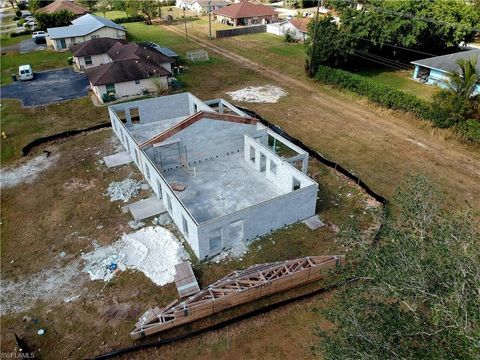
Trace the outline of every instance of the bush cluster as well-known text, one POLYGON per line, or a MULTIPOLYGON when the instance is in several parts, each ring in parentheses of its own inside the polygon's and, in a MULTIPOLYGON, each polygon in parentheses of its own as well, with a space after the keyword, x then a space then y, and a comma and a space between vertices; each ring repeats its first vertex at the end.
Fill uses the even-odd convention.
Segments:
POLYGON ((316 75, 316 79, 324 83, 333 84, 367 97, 370 100, 388 108, 399 110, 407 111, 415 113, 418 117, 431 120, 431 109, 428 103, 415 96, 365 78, 361 76, 342 70, 320 65, 316 75))
POLYGON ((442 91, 436 96, 432 105, 414 95, 409 94, 402 91, 376 82, 355 74, 339 69, 335 69, 324 65, 320 65, 316 75, 316 79, 326 84, 336 85, 366 97, 371 101, 391 109, 406 111, 413 113, 419 118, 432 121, 435 126, 441 128, 453 127, 466 141, 480 142, 480 120, 472 118, 468 101, 459 98, 448 92, 442 91))
POLYGON ((136 15, 138 16, 132 16, 117 18, 113 20, 111 20, 115 23, 119 24, 123 23, 140 22, 144 21, 144 17, 140 15, 136 15))
POLYGON ((30 34, 33 32, 30 30, 26 29, 26 30, 19 32, 13 32, 9 34, 11 35, 9 35, 11 38, 30 34))

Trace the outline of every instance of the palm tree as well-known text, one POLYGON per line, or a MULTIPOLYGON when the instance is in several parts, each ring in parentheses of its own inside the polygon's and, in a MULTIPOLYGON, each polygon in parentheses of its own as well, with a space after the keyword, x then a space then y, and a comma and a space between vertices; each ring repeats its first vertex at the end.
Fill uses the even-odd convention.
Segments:
MULTIPOLYGON (((463 98, 468 100, 472 99, 476 87, 480 82, 480 73, 478 73, 476 67, 478 58, 473 58, 471 59, 461 59, 457 61, 457 63, 460 69, 456 72, 450 75, 450 80, 449 87, 459 96, 463 98)), ((479 94, 477 94, 473 97, 477 98, 479 94)))

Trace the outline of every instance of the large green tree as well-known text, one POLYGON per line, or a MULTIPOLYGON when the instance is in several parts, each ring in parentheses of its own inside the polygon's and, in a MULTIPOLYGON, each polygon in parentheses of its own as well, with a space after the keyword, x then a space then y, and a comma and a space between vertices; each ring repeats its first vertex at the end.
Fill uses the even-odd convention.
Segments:
POLYGON ((363 263, 354 271, 359 280, 337 294, 324 314, 333 324, 332 330, 318 332, 321 338, 317 351, 326 359, 478 359, 480 351, 480 235, 477 222, 467 213, 453 214, 441 200, 441 193, 423 176, 410 176, 395 198, 396 209, 387 218, 377 244, 373 249, 362 242, 362 236, 350 228, 346 233, 349 237, 345 244, 353 254, 367 254, 363 263))
MULTIPOLYGON (((365 1, 361 9, 354 6, 355 2, 342 0, 328 0, 327 4, 335 8, 340 18, 338 26, 338 31, 333 42, 329 46, 328 39, 323 39, 325 48, 330 47, 337 51, 324 50, 325 54, 329 52, 334 59, 328 58, 325 64, 342 63, 347 67, 357 67, 362 61, 366 63, 387 64, 393 66, 423 57, 427 57, 431 54, 438 55, 454 51, 462 41, 471 41, 480 23, 480 12, 476 8, 461 1, 451 0, 371 0, 365 1)), ((314 26, 310 26, 309 38, 314 37, 314 26)), ((316 37, 319 42, 324 35, 317 31, 316 37)), ((311 45, 316 42, 312 38, 311 45)))
POLYGON ((68 10, 62 10, 52 13, 36 12, 35 17, 37 24, 38 29, 46 30, 48 28, 64 26, 68 26, 75 17, 74 13, 68 10))
POLYGON ((130 0, 125 2, 125 10, 128 15, 132 16, 141 15, 145 17, 145 22, 150 25, 152 24, 152 20, 160 14, 161 10, 161 6, 157 1, 153 0, 130 0))

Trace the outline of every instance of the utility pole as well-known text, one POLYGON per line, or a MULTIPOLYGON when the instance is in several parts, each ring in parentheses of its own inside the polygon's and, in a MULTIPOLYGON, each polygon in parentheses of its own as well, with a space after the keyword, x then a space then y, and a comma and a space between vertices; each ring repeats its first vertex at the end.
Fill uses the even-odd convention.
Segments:
POLYGON ((186 14, 185 7, 184 5, 183 7, 183 11, 184 23, 185 31, 186 39, 188 40, 187 24, 186 14))
POLYGON ((212 40, 212 36, 211 21, 211 0, 208 0, 208 10, 209 26, 209 40, 212 40))
POLYGON ((312 62, 316 49, 317 40, 318 32, 319 12, 320 6, 324 7, 323 6, 324 0, 318 0, 317 3, 316 15, 315 20, 315 26, 314 30, 312 46, 309 65, 308 72, 308 74, 311 78, 314 74, 313 73, 313 69, 312 62))

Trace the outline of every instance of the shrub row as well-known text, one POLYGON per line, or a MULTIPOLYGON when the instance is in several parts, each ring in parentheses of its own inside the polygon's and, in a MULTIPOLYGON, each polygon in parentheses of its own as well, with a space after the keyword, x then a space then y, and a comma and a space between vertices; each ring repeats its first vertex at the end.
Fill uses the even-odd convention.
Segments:
POLYGON ((111 21, 118 24, 124 23, 139 22, 144 21, 144 17, 140 15, 136 15, 138 16, 133 16, 117 18, 111 21))
POLYGON ((19 32, 13 32, 9 34, 11 35, 9 35, 11 38, 30 34, 33 32, 30 30, 26 29, 26 30, 19 32))
POLYGON ((359 94, 365 96, 372 101, 388 108, 412 112, 421 118, 431 120, 432 115, 430 105, 426 102, 415 96, 365 78, 347 71, 336 69, 321 65, 318 70, 316 75, 316 79, 324 83, 336 85, 359 94))

